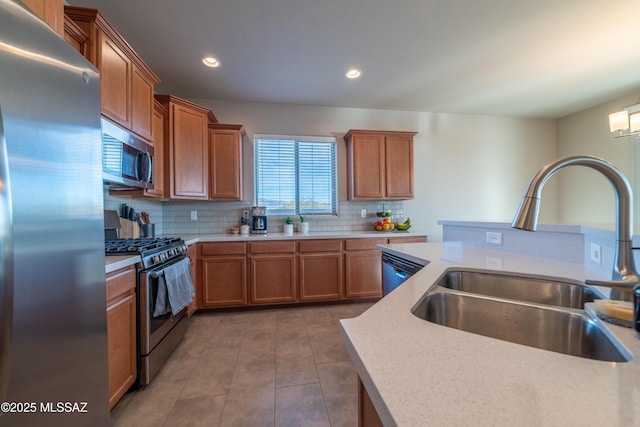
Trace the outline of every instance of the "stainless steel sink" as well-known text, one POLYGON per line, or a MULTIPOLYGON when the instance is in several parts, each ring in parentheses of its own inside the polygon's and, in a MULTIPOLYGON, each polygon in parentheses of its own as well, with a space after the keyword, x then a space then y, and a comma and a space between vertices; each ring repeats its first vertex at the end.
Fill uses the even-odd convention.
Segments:
POLYGON ((596 290, 583 285, 537 278, 492 273, 479 271, 460 271, 454 270, 446 273, 437 284, 445 288, 485 295, 543 304, 582 309, 586 302, 591 302, 595 299, 606 298, 596 290))
POLYGON ((412 313, 418 317, 430 322, 472 333, 537 348, 580 357, 604 361, 623 362, 631 360, 632 356, 600 322, 592 319, 581 310, 548 306, 441 289, 427 294, 413 307, 412 313))

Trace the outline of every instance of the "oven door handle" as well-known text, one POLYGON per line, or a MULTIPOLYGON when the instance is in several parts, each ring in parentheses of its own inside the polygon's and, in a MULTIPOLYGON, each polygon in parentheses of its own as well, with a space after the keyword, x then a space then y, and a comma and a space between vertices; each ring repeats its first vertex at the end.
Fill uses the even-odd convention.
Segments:
MULTIPOLYGON (((158 278, 159 276, 164 274, 164 269, 160 269, 162 270, 155 271, 150 274, 151 277, 154 278, 158 278)), ((187 255, 185 255, 185 256, 175 260, 175 262, 173 262, 170 264, 168 265, 171 265, 181 261, 184 259, 189 259, 191 263, 191 258, 187 255)))

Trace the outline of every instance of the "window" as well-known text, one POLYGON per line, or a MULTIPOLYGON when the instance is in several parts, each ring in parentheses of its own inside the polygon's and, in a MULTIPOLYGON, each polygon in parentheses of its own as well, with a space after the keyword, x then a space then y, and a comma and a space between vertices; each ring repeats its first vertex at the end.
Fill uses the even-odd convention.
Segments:
POLYGON ((337 166, 335 138, 323 137, 295 137, 256 135, 254 143, 255 198, 258 206, 267 206, 269 214, 282 215, 337 215, 337 166))

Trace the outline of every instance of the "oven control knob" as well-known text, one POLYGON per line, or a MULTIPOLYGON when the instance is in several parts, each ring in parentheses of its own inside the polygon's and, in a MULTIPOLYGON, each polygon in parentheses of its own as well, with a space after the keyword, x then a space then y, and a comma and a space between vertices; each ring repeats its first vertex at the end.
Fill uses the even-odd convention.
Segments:
POLYGON ((158 255, 154 255, 156 256, 153 256, 152 260, 153 264, 157 264, 159 260, 159 259, 158 255))

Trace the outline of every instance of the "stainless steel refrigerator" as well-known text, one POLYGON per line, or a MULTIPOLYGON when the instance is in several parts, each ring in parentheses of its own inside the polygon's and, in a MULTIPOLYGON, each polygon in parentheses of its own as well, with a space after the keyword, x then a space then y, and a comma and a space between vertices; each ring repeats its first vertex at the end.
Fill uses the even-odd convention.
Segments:
POLYGON ((101 157, 99 74, 85 59, 52 30, 16 1, 0 0, 0 394, 0 426, 109 426, 103 212, 101 157))

